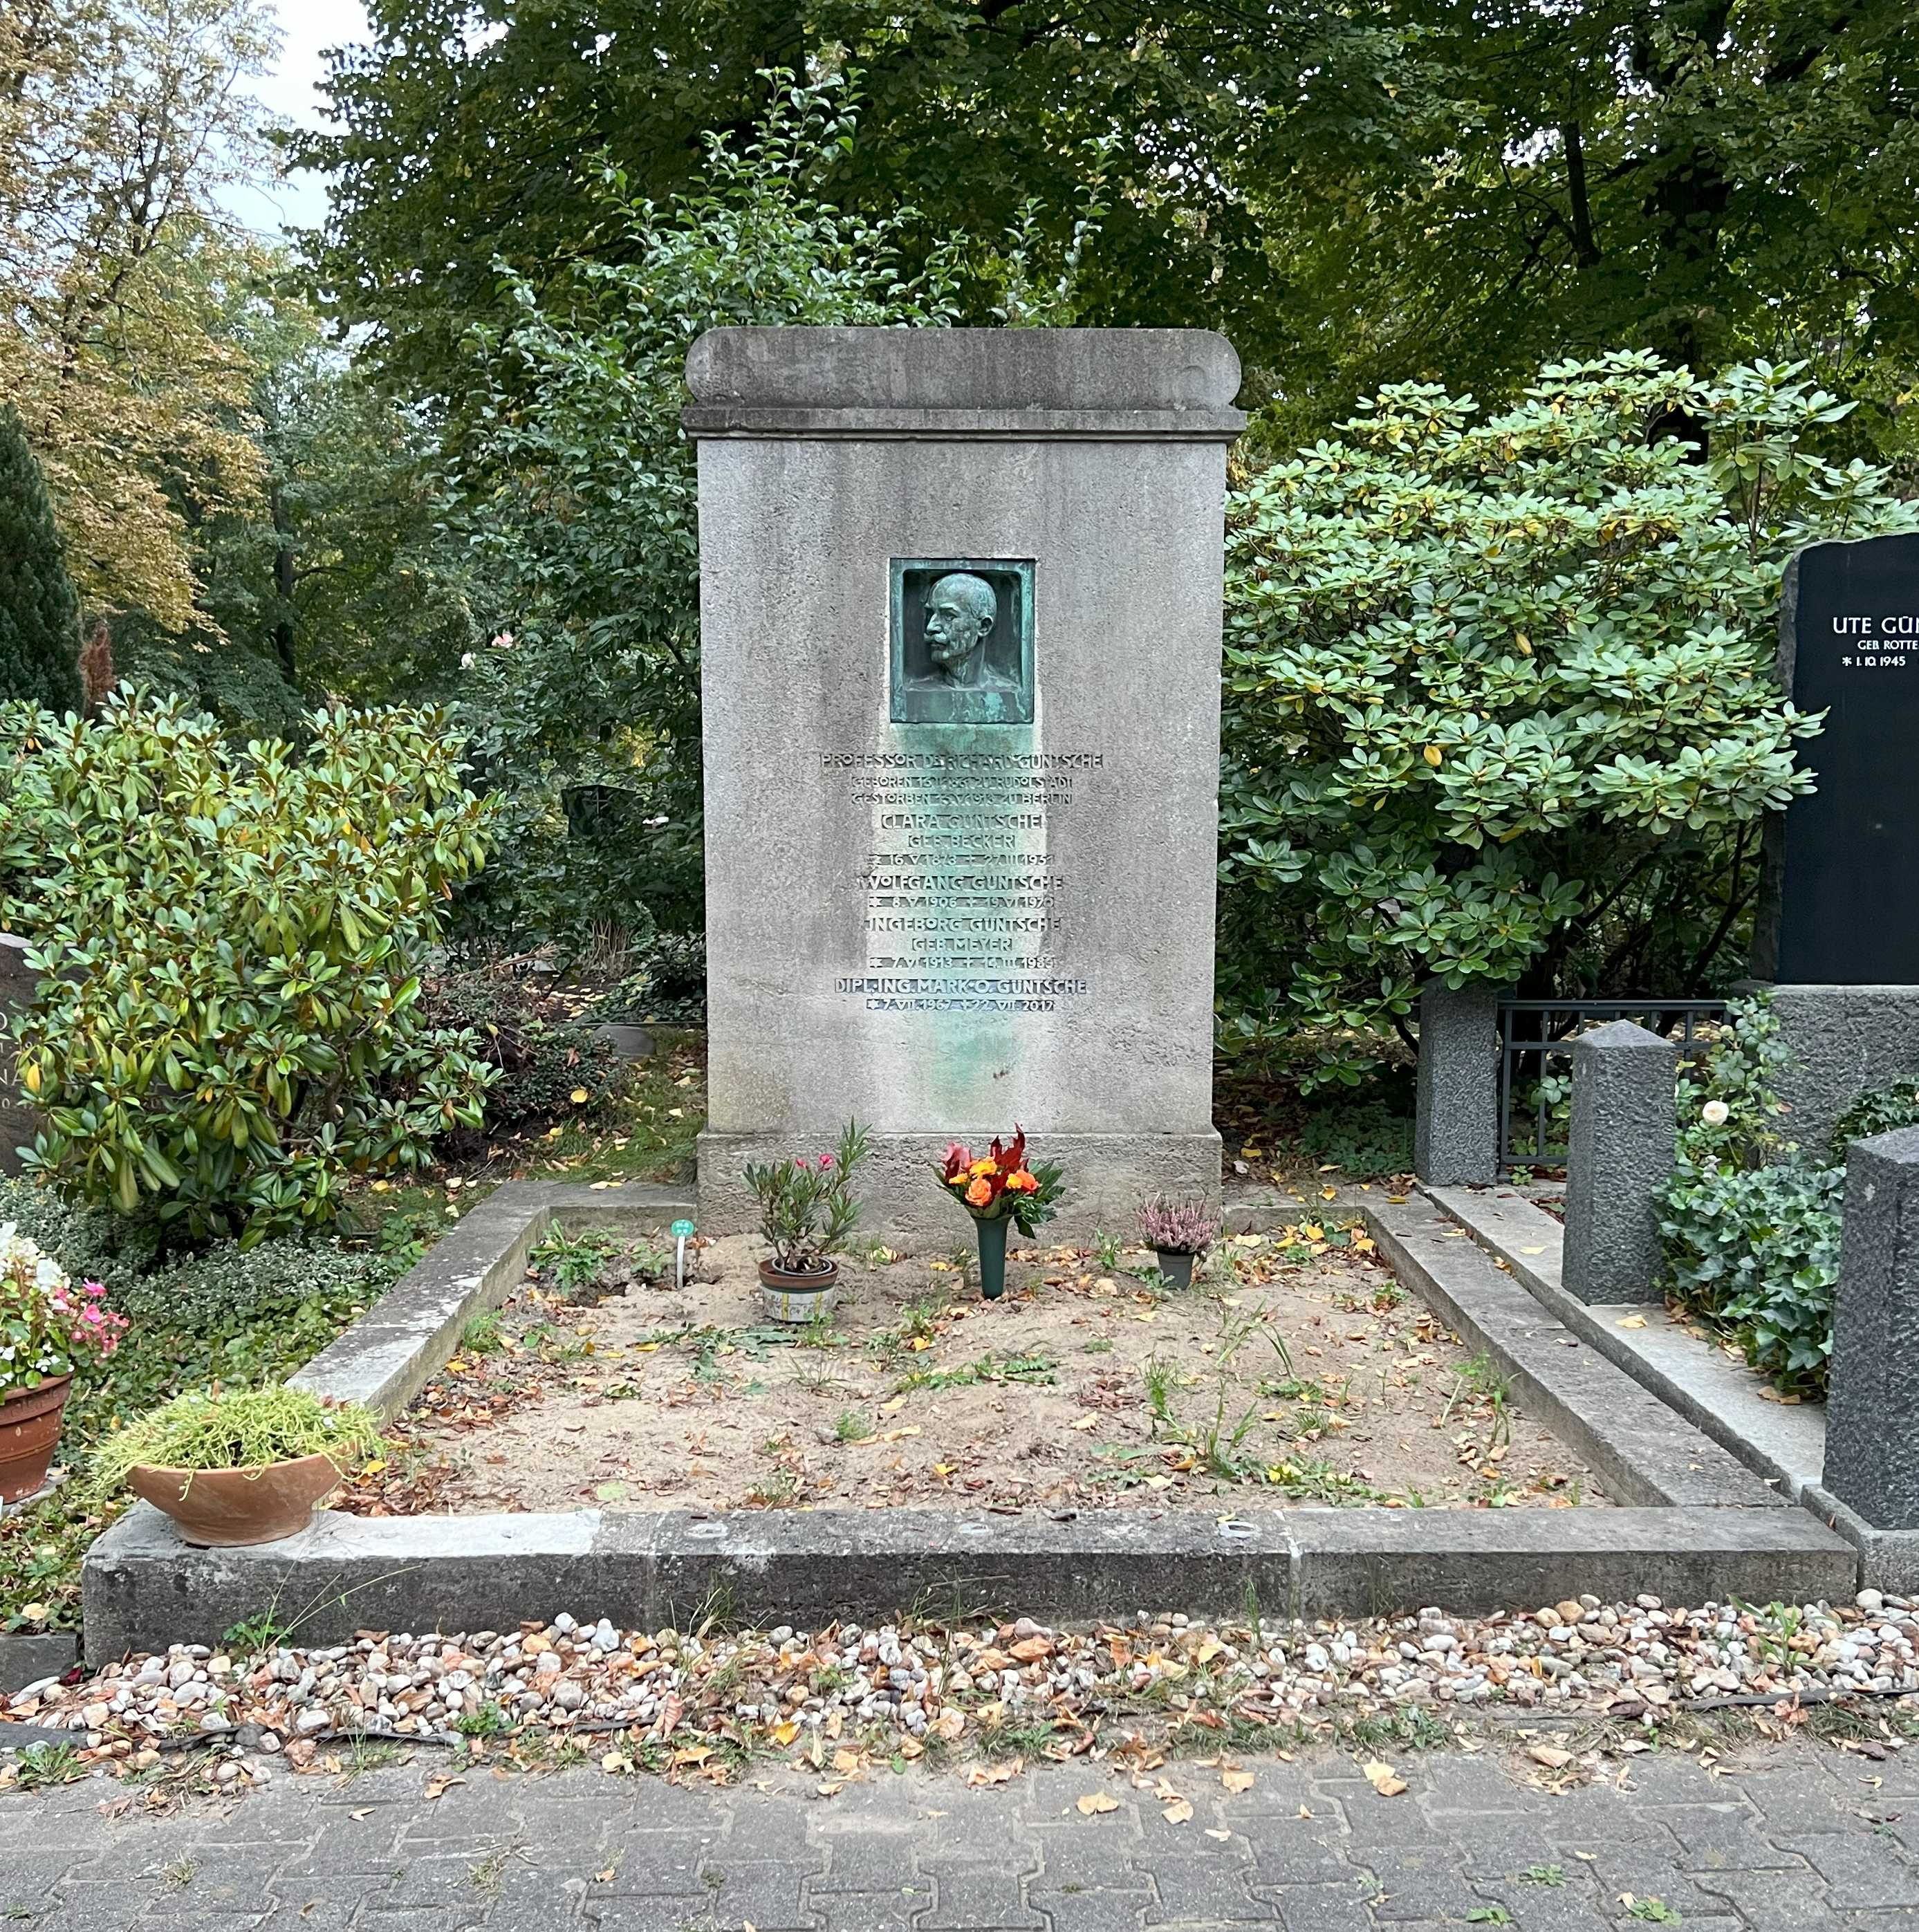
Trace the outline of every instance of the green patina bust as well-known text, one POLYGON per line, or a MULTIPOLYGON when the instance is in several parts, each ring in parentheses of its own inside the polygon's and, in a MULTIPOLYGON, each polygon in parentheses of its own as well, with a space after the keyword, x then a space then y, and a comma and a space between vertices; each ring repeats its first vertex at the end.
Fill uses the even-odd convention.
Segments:
POLYGON ((891 717, 896 722, 1029 724, 1033 718, 1032 564, 1030 560, 895 560, 891 568, 891 717))

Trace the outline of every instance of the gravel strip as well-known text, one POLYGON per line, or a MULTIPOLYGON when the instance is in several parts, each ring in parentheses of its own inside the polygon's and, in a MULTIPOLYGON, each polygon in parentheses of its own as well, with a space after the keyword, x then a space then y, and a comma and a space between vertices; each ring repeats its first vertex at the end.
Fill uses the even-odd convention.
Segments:
POLYGON ((1851 1605, 1667 1606, 1650 1595, 1609 1605, 1590 1595, 1521 1613, 1468 1619, 1425 1610, 1416 1617, 1308 1625, 1203 1621, 1175 1613, 1069 1631, 1032 1622, 701 1634, 628 1631, 561 1615, 546 1626, 458 1635, 364 1634, 352 1646, 220 1653, 197 1645, 125 1660, 89 1678, 29 1685, 0 1710, 0 1745, 11 1723, 23 1745, 58 1732, 101 1770, 146 1772, 183 1743, 227 1748, 215 1782, 266 1781, 275 1760, 305 1769, 332 1738, 355 1736, 482 1748, 488 1738, 626 1739, 602 1757, 608 1770, 704 1766, 715 1752, 791 1751, 815 1762, 842 1740, 878 1756, 920 1756, 930 1741, 956 1747, 1049 1729, 1071 1754, 1128 1726, 1179 1725, 1299 1734, 1417 1706, 1655 1721, 1663 1712, 1746 1702, 1919 1693, 1919 1618, 1910 1600, 1866 1590, 1851 1605))

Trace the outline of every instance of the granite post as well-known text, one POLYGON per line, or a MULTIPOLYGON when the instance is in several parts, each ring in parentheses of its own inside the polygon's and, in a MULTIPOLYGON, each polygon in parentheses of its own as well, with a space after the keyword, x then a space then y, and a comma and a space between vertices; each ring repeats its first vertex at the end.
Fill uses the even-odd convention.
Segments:
POLYGON ((1572 1079, 1565 1204, 1563 1281, 1566 1291, 1589 1304, 1661 1300, 1658 1196, 1673 1168, 1675 1145, 1675 1086, 1678 1051, 1674 1042, 1632 1022, 1620 1019, 1578 1035, 1572 1045, 1572 1079))
POLYGON ((971 1231, 932 1176, 945 1147, 1025 1128, 1035 1154, 1068 1170, 1062 1234, 1126 1228, 1149 1192, 1219 1200, 1220 1150, 1210 1112, 1225 447, 1239 429, 1238 360, 1222 338, 1196 331, 796 328, 714 330, 689 353, 687 431, 698 442, 708 956, 709 1124, 698 1144, 701 1222, 716 1232, 753 1225, 744 1164, 826 1148, 850 1116, 872 1130, 874 1152, 857 1186, 875 1238, 958 1246, 971 1231))
POLYGON ((1854 1143, 1848 1150, 1839 1284, 1836 1300, 1833 1350, 1828 1366, 1826 1448, 1822 1487, 1875 1529, 1919 1531, 1919 1128, 1906 1128, 1854 1143))
POLYGON ((1497 1008, 1503 989, 1477 982, 1455 990, 1436 982, 1423 988, 1420 1001, 1415 1130, 1415 1172, 1428 1185, 1489 1184, 1497 1180, 1502 1150, 1502 1125, 1499 1114, 1497 1008))

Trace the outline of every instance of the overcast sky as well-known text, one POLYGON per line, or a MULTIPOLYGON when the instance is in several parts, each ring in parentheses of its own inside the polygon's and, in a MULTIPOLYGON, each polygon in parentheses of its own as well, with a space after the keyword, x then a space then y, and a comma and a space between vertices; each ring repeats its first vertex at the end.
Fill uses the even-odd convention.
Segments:
MULTIPOLYGON (((273 0, 284 40, 275 73, 255 82, 255 94, 272 112, 286 120, 307 126, 320 124, 325 118, 315 86, 324 71, 324 50, 365 36, 367 21, 360 0, 273 0)), ((269 236, 320 223, 326 210, 324 181, 303 171, 282 182, 233 187, 224 197, 234 215, 251 227, 269 236)))

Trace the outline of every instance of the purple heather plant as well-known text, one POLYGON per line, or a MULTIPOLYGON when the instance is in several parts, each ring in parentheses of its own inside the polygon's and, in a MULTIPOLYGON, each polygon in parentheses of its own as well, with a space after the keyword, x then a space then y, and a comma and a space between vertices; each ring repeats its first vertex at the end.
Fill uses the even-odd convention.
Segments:
POLYGON ((1140 1210, 1140 1225, 1146 1244, 1162 1252, 1203 1254, 1218 1238, 1221 1231, 1221 1220, 1204 1202, 1195 1200, 1170 1201, 1156 1196, 1144 1202, 1140 1210))

